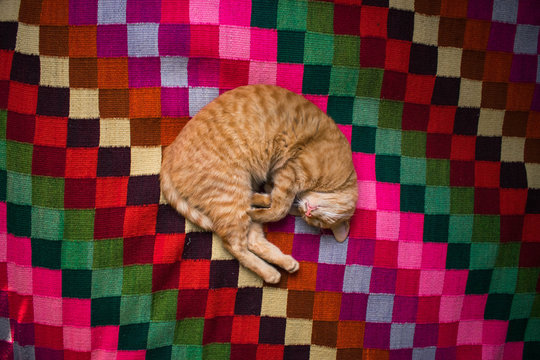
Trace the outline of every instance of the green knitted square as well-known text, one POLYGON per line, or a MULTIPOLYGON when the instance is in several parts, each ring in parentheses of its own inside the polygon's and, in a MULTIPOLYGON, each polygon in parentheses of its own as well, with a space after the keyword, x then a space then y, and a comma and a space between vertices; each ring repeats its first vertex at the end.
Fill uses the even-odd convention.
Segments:
POLYGON ((375 150, 376 128, 368 126, 353 126, 352 131, 352 140, 351 147, 353 152, 358 152, 369 153, 374 154, 375 150))
POLYGON ((32 256, 32 266, 36 267, 40 267, 52 269, 61 269, 61 265, 62 241, 54 241, 36 238, 31 240, 32 256))
POLYGON ((278 7, 278 1, 256 0, 251 1, 251 27, 268 28, 276 28, 276 24, 278 7))
MULTIPOLYGON (((64 269, 62 271, 62 297, 83 298, 91 298, 91 291, 92 271, 88 270, 64 269)), ((60 243, 59 241, 54 243, 60 243)))
MULTIPOLYGON (((156 349, 162 347, 167 347, 165 348, 170 349, 169 345, 173 343, 175 327, 176 325, 176 318, 174 321, 164 322, 151 322, 148 335, 148 348, 152 349, 156 349)), ((160 357, 156 357, 156 359, 162 359, 165 357, 161 356, 160 357)))
POLYGON ((419 158, 403 156, 401 158, 401 184, 426 185, 426 158, 419 158))
POLYGON ((357 89, 356 96, 363 97, 380 98, 384 70, 380 69, 372 68, 361 68, 359 72, 359 76, 357 89))
POLYGON ((425 214, 450 214, 450 189, 447 187, 441 187, 427 186, 425 196, 425 214))
POLYGON ((305 65, 304 68, 302 91, 304 94, 308 94, 327 95, 329 92, 330 81, 331 71, 331 66, 317 65, 305 65))
POLYGON ((211 343, 203 347, 203 358, 206 359, 226 360, 230 359, 231 345, 228 343, 211 343))
POLYGON ((426 133, 419 131, 404 131, 401 133, 402 139, 402 155, 412 157, 425 158, 426 152, 426 133))
POLYGON ((498 244, 488 243, 471 243, 471 254, 470 269, 492 269, 494 266, 496 261, 498 249, 498 244))
MULTIPOLYGON (((376 155, 376 180, 385 182, 398 183, 400 182, 400 162, 401 160, 399 156, 383 155, 376 155)), ((422 195, 422 199, 419 198, 414 200, 422 200, 422 211, 423 209, 423 193, 422 195)), ((403 207, 403 203, 402 201, 401 211, 406 211, 403 207)), ((407 204, 413 203, 411 199, 410 203, 408 200, 407 204)), ((404 194, 402 192, 401 198, 403 199, 404 194)), ((405 206, 407 208, 409 207, 405 206)))
POLYGON ((499 268, 495 267, 493 272, 492 279, 489 292, 492 293, 508 293, 506 294, 514 293, 517 284, 518 268, 499 268))
POLYGON ((148 333, 149 327, 149 323, 142 323, 138 324, 121 325, 119 329, 118 342, 118 350, 139 350, 146 349, 147 345, 148 333))
POLYGON ((7 171, 6 174, 7 175, 6 182, 6 200, 12 203, 24 205, 32 205, 32 176, 28 174, 12 172, 13 171, 7 171))
POLYGON ((448 241, 449 223, 449 215, 432 215, 426 214, 424 218, 424 229, 423 236, 424 242, 443 242, 443 243, 448 241))
POLYGON ((334 36, 333 64, 339 66, 355 67, 355 68, 359 67, 360 39, 360 37, 356 36, 338 35, 334 36))
POLYGON ((449 180, 450 172, 450 167, 449 160, 439 159, 427 159, 426 176, 426 185, 443 186, 449 186, 450 184, 449 180))
POLYGON ((401 131, 399 130, 383 128, 378 128, 376 132, 376 146, 375 150, 377 154, 394 155, 401 155, 401 131))
POLYGON ((354 100, 352 97, 334 96, 329 96, 328 100, 327 109, 328 114, 336 123, 341 124, 351 124, 352 120, 353 112, 353 106, 354 100))
POLYGON ((103 240, 98 240, 94 242, 94 251, 93 268, 110 268, 121 267, 123 264, 123 239, 105 239, 103 240))
POLYGON ((495 265, 495 266, 500 267, 519 267, 519 258, 521 246, 520 242, 510 242, 506 243, 499 243, 499 250, 495 265))
POLYGON ((25 237, 31 237, 31 207, 26 205, 20 205, 14 204, 7 202, 7 209, 6 224, 8 233, 10 233, 16 236, 25 237))
POLYGON ((353 107, 353 125, 376 127, 379 121, 380 100, 378 99, 362 97, 355 97, 353 107))
POLYGON ((322 2, 308 2, 307 21, 307 30, 310 31, 316 32, 333 34, 334 30, 333 29, 334 6, 332 3, 322 2))
POLYGON ((111 297, 93 298, 91 302, 91 324, 94 328, 96 326, 115 325, 119 325, 120 321, 120 307, 121 297, 111 297))
POLYGON ((385 100, 380 100, 379 115, 378 126, 386 128, 401 129, 403 108, 403 103, 399 101, 385 100))
POLYGON ((204 318, 188 318, 177 321, 175 330, 174 335, 174 344, 198 345, 202 345, 202 339, 204 324, 204 318))
POLYGON ((92 272, 92 298, 110 297, 119 296, 122 294, 122 290, 123 268, 111 268, 109 269, 94 269, 92 272))
POLYGON ((62 240, 64 231, 64 210, 39 207, 33 207, 32 210, 32 222, 31 220, 32 237, 53 240, 62 240))
MULTIPOLYGON (((277 29, 294 30, 305 31, 307 22, 307 2, 303 1, 291 0, 279 0, 277 10, 277 29)), ((253 11, 251 16, 254 16, 253 11)))
POLYGON ((333 95, 354 96, 356 92, 359 70, 357 69, 346 67, 339 67, 335 66, 331 68, 330 84, 330 88, 329 93, 333 95))
POLYGON ((152 265, 134 265, 132 266, 125 266, 123 276, 123 284, 122 293, 123 295, 130 294, 141 294, 150 293, 152 289, 152 265))
POLYGON ((62 244, 62 254, 61 263, 63 269, 92 269, 93 261, 93 243, 86 241, 64 241, 62 244))
POLYGON ((450 210, 452 214, 474 214, 474 188, 468 187, 451 187, 451 197, 450 210))
POLYGON ((59 178, 44 176, 38 176, 34 175, 32 178, 32 201, 33 205, 54 208, 64 208, 64 178, 59 178))
POLYGON ((152 321, 172 321, 176 320, 178 297, 178 290, 167 290, 153 293, 152 296, 151 317, 152 321))
POLYGON ((32 173, 32 162, 33 146, 30 144, 17 142, 8 140, 6 144, 6 169, 15 172, 30 174, 32 173))
POLYGON ((533 305, 535 298, 535 294, 519 293, 514 295, 510 315, 510 319, 519 319, 526 318, 530 317, 533 305))
POLYGON ((423 213, 425 206, 425 187, 418 185, 413 185, 401 184, 400 201, 400 207, 401 211, 406 212, 410 212, 423 213))
MULTIPOLYGON (((536 292, 537 283, 540 275, 540 268, 519 268, 518 273, 518 278, 516 288, 516 293, 532 293, 536 292)), ((539 312, 536 316, 540 316, 539 312)))
POLYGON ((90 209, 73 210, 69 209, 64 211, 65 222, 64 235, 64 239, 73 240, 93 240, 94 224, 94 220, 95 210, 90 209))
POLYGON ((472 234, 473 222, 474 217, 471 215, 450 215, 449 234, 448 241, 452 243, 470 243, 472 238, 472 234))
POLYGON ((304 64, 317 65, 332 65, 333 56, 334 40, 333 36, 326 34, 307 32, 305 35, 303 45, 303 60, 304 64))
POLYGON ((287 63, 302 63, 304 59, 304 40, 305 34, 304 32, 284 30, 278 30, 278 49, 277 58, 278 62, 287 63))
POLYGON ((472 236, 472 241, 480 242, 484 241, 491 242, 500 242, 500 216, 478 215, 474 215, 473 231, 472 236))
POLYGON ((152 303, 152 296, 149 294, 144 294, 140 295, 126 295, 122 296, 120 306, 120 325, 140 323, 145 323, 150 321, 150 315, 152 303))

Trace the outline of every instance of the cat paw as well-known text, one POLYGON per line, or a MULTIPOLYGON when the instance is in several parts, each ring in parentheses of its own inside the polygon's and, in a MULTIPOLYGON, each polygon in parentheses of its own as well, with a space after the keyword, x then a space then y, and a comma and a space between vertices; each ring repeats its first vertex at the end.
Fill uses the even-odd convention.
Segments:
POLYGON ((278 221, 282 219, 287 213, 280 214, 276 214, 275 208, 256 208, 254 209, 249 209, 247 212, 248 214, 254 222, 265 223, 278 221))
POLYGON ((290 273, 294 273, 294 272, 298 271, 299 267, 299 263, 292 257, 288 255, 286 255, 287 259, 287 265, 284 269, 290 273))
POLYGON ((269 194, 263 193, 254 193, 252 196, 251 201, 251 205, 257 207, 269 208, 271 204, 271 197, 269 194))
POLYGON ((253 221, 261 223, 270 222, 266 220, 268 219, 269 208, 252 208, 254 209, 249 209, 247 212, 253 221))
POLYGON ((273 271, 269 274, 265 275, 263 278, 266 283, 275 284, 279 283, 281 279, 281 275, 276 269, 275 272, 273 271))

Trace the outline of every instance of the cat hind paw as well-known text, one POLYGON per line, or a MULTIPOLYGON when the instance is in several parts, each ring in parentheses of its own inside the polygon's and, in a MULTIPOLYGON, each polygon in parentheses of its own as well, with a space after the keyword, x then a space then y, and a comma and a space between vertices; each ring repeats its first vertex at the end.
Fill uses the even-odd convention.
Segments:
POLYGON ((265 282, 271 284, 275 284, 279 283, 281 279, 281 275, 278 270, 277 272, 274 268, 275 272, 273 271, 265 276, 263 278, 265 282))
POLYGON ((284 268, 287 272, 292 273, 298 271, 300 266, 298 261, 297 261, 292 257, 287 255, 289 264, 284 268))

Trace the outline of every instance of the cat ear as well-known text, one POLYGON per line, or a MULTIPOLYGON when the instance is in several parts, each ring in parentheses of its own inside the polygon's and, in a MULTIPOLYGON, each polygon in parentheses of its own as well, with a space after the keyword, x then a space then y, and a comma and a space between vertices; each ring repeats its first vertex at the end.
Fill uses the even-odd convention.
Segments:
POLYGON ((339 242, 343 242, 347 239, 350 227, 349 222, 350 221, 346 221, 339 223, 334 226, 331 228, 333 232, 335 239, 339 242))

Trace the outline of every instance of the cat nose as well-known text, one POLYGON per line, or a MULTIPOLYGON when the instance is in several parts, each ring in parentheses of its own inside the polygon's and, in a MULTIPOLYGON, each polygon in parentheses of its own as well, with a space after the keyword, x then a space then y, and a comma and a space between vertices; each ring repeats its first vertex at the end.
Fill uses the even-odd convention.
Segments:
POLYGON ((316 209, 319 207, 317 206, 311 206, 307 201, 306 203, 307 211, 305 213, 307 217, 311 217, 311 211, 316 209))

